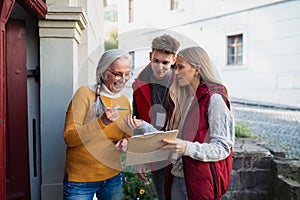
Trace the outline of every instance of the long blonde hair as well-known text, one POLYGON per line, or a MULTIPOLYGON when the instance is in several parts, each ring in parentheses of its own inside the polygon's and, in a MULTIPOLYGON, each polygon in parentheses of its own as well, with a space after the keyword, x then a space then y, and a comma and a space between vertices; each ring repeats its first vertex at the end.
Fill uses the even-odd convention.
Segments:
MULTIPOLYGON (((200 84, 205 83, 213 83, 217 84, 222 85, 221 81, 217 74, 217 72, 212 63, 208 55, 204 49, 198 46, 194 46, 196 47, 191 47, 183 49, 177 53, 177 57, 180 57, 187 61, 193 67, 198 70, 199 74, 200 84)), ((194 94, 191 92, 191 86, 187 85, 188 86, 179 86, 177 82, 178 81, 174 81, 170 88, 170 97, 174 104, 174 109, 170 120, 169 127, 171 129, 177 129, 181 127, 184 120, 183 117, 185 112, 188 108, 189 104, 188 103, 190 98, 192 98, 194 94)))

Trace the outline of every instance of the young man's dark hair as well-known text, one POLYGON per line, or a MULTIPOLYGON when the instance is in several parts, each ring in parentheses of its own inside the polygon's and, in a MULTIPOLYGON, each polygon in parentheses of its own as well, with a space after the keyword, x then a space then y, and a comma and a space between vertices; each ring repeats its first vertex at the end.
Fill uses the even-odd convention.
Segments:
POLYGON ((157 50, 167 54, 173 54, 175 55, 180 45, 180 43, 174 38, 169 35, 165 34, 161 36, 159 36, 157 37, 152 40, 152 53, 155 50, 157 50))

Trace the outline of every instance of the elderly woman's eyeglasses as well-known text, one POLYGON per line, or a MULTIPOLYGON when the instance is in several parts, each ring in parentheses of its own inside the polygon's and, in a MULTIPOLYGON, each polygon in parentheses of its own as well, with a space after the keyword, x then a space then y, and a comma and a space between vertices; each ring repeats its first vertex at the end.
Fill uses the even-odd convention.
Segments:
POLYGON ((133 74, 133 72, 131 71, 124 73, 111 71, 110 69, 107 69, 108 73, 109 72, 113 75, 115 76, 113 77, 117 80, 121 80, 123 78, 127 80, 131 78, 133 74))

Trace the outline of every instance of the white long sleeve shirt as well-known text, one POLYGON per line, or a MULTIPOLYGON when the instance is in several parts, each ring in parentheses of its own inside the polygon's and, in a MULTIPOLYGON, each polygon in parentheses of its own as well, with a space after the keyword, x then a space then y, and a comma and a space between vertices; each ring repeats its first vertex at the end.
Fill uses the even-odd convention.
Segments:
MULTIPOLYGON (((230 152, 230 148, 233 147, 235 139, 234 132, 234 120, 233 116, 231 112, 226 105, 221 95, 219 94, 212 94, 208 109, 208 120, 209 128, 208 133, 205 138, 203 143, 186 141, 186 147, 185 151, 183 155, 188 156, 196 160, 199 160, 205 162, 212 162, 222 160, 229 156, 230 152)), ((172 161, 173 165, 172 174, 179 177, 184 177, 182 161, 182 155, 174 154, 170 157, 172 157, 172 161)), ((144 132, 150 132, 156 130, 152 125, 147 123, 148 122, 143 122, 142 127, 138 128, 144 132)))

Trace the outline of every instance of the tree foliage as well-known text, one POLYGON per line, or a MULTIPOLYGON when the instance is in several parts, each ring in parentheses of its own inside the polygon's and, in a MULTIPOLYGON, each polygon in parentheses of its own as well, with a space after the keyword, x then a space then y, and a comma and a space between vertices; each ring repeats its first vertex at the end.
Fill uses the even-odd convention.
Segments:
POLYGON ((118 47, 118 33, 117 29, 112 29, 108 34, 106 39, 105 40, 104 44, 105 48, 105 50, 113 49, 117 49, 118 47))

